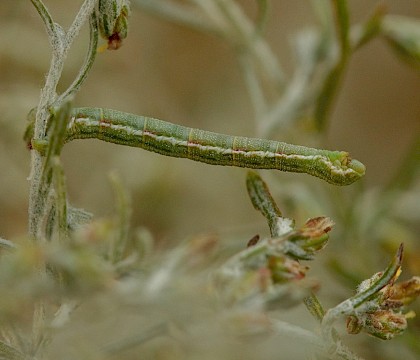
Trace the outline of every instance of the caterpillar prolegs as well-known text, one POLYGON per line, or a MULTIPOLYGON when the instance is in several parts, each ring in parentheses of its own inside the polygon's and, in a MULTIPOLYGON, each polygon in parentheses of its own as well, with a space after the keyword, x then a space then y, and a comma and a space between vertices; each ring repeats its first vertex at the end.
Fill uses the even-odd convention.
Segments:
POLYGON ((348 152, 322 150, 275 141, 262 139, 226 135, 182 126, 156 119, 108 109, 96 108, 74 108, 67 129, 66 142, 76 139, 89 138, 96 138, 108 142, 141 148, 168 156, 184 158, 215 165, 233 166, 257 169, 277 169, 282 171, 306 173, 320 178, 334 185, 348 185, 361 178, 365 172, 365 166, 360 162, 350 158, 348 152))

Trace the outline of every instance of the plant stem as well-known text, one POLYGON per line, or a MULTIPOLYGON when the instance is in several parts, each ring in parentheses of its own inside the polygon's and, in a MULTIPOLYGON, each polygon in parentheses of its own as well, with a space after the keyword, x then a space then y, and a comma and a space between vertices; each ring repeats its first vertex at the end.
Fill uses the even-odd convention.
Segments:
MULTIPOLYGON (((46 136, 47 124, 50 117, 49 107, 53 104, 57 97, 56 90, 57 85, 61 76, 67 54, 71 45, 87 18, 94 12, 94 8, 98 0, 85 0, 67 33, 64 32, 59 26, 55 24, 48 10, 41 0, 32 0, 33 5, 35 6, 42 18, 47 29, 47 33, 52 47, 52 56, 50 68, 47 74, 45 84, 42 90, 37 110, 34 131, 34 141, 40 141, 45 140, 46 136)), ((44 214, 43 208, 39 203, 39 198, 41 190, 43 186, 42 181, 43 156, 36 150, 31 150, 30 192, 29 199, 29 234, 32 239, 40 240, 43 236, 41 230, 42 219, 44 214)))
POLYGON ((134 0, 134 3, 144 11, 169 21, 174 22, 195 30, 210 33, 214 33, 220 35, 215 27, 206 19, 195 11, 193 7, 168 1, 160 0, 134 0))
POLYGON ((60 106, 62 102, 69 98, 79 90, 82 84, 85 80, 93 64, 96 57, 97 52, 98 40, 98 30, 97 17, 95 12, 92 12, 90 19, 90 41, 88 50, 87 55, 85 61, 76 78, 66 91, 60 95, 57 101, 57 106, 60 106))
POLYGON ((54 22, 49 12, 43 3, 42 0, 31 0, 32 3, 38 12, 46 27, 46 28, 50 42, 56 35, 56 31, 54 22))
POLYGON ((319 94, 316 104, 314 115, 316 125, 318 130, 324 129, 326 125, 328 116, 337 93, 338 88, 341 82, 351 52, 349 34, 349 15, 346 0, 333 0, 332 3, 335 11, 337 35, 340 49, 339 58, 335 65, 331 69, 325 80, 323 88, 319 94))

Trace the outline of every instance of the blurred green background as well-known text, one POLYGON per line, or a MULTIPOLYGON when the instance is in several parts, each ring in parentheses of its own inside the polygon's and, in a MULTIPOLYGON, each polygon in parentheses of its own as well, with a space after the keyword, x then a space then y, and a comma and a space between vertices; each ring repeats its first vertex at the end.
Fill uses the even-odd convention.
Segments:
MULTIPOLYGON (((310 176, 269 171, 261 172, 281 208, 300 225, 309 217, 324 215, 333 217, 337 224, 331 235, 330 244, 319 260, 310 264, 321 284, 320 297, 327 308, 352 295, 353 279, 365 278, 382 269, 389 260, 399 242, 408 238, 404 274, 420 273, 417 223, 411 233, 408 227, 396 226, 410 222, 410 203, 420 202, 408 193, 398 198, 398 206, 405 206, 401 224, 385 218, 369 219, 381 197, 376 191, 389 180, 412 142, 420 133, 420 73, 396 57, 383 40, 375 39, 352 56, 332 113, 326 138, 327 148, 348 151, 367 166, 366 177, 351 187, 335 187, 310 176), (325 273, 324 260, 336 257, 350 276, 340 284, 325 273), (348 220, 346 209, 361 216, 348 220), (290 205, 290 198, 295 199, 294 207, 290 205), (387 245, 388 237, 395 242, 387 245), (354 192, 363 186, 365 191, 354 192)), ((150 116, 180 124, 228 134, 251 136, 256 134, 254 114, 234 49, 221 39, 152 17, 133 6, 128 37, 119 50, 100 53, 87 80, 75 100, 75 106, 106 107, 150 116)), ((131 195, 133 207, 132 225, 148 227, 160 242, 172 245, 197 233, 216 234, 224 244, 236 244, 240 250, 254 234, 268 235, 265 219, 253 209, 246 192, 245 169, 211 166, 184 159, 168 158, 139 149, 123 147, 94 140, 79 140, 65 146, 62 160, 66 171, 69 199, 74 206, 84 208, 99 218, 114 214, 114 201, 108 176, 111 171, 117 171, 131 195)), ((52 52, 43 25, 33 6, 26 0, 0 0, 0 180, 0 237, 15 240, 27 233, 28 184, 30 154, 22 139, 28 111, 37 105, 52 52)), ((70 328, 55 343, 56 358, 64 355, 63 347, 74 347, 68 335, 87 345, 93 337, 104 342, 118 327, 131 334, 133 328, 165 315, 178 317, 178 307, 184 309, 180 318, 189 320, 191 309, 199 309, 195 316, 201 323, 201 303, 194 284, 187 286, 186 296, 163 298, 139 311, 93 300, 77 313, 70 328), (100 320, 101 332, 93 319, 100 320)), ((295 34, 307 27, 316 26, 316 19, 309 1, 273 0, 266 35, 267 41, 285 69, 287 76, 291 75, 295 64, 291 43, 295 34)), ((356 350, 369 348, 372 360, 379 348, 391 359, 407 355, 393 342, 386 343, 362 335, 346 337, 346 343, 356 350)), ((72 81, 84 59, 89 32, 85 29, 71 50, 64 72, 60 89, 64 89, 72 81)), ((82 1, 45 0, 55 20, 66 27, 70 24, 82 1)), ((382 1, 390 14, 420 17, 420 2, 412 0, 382 1)), ((349 4, 352 24, 365 20, 378 2, 371 0, 351 0, 349 4)), ((419 322, 417 317, 410 326, 411 333, 398 338, 418 346, 419 322)), ((256 0, 238 0, 250 18, 256 19, 256 0)), ((303 310, 302 323, 311 328, 316 325, 303 310)), ((277 337, 264 349, 277 355, 277 337)), ((297 319, 296 311, 288 311, 284 318, 297 319)), ((287 134, 279 134, 277 140, 291 140, 287 134)), ((419 214, 411 214, 411 226, 419 214)), ((215 345, 213 351, 224 352, 215 345)))
MULTIPOLYGON (((155 117, 180 124, 223 133, 250 136, 256 135, 252 107, 232 48, 219 39, 150 16, 133 7, 129 36, 119 50, 100 53, 88 78, 75 100, 75 106, 107 107, 155 117)), ((244 169, 210 166, 183 159, 168 158, 139 149, 127 148, 94 140, 73 141, 65 147, 63 157, 71 202, 76 206, 84 208, 99 217, 111 214, 114 210, 112 193, 107 176, 112 169, 118 172, 132 195, 133 207, 133 226, 146 225, 160 239, 170 242, 182 239, 193 233, 216 232, 227 238, 232 234, 242 234, 246 237, 265 229, 264 220, 256 214, 246 194, 244 169)), ((401 159, 410 143, 420 131, 420 75, 397 58, 381 40, 375 40, 353 55, 332 114, 327 138, 329 148, 347 150, 367 165, 366 186, 379 187, 391 176, 393 168, 401 159)), ((30 155, 22 139, 28 111, 37 104, 50 58, 50 46, 41 20, 28 0, 0 0, 0 162, 1 166, 0 209, 0 236, 11 239, 26 233, 29 163, 30 155)), ((293 69, 290 40, 296 32, 317 22, 308 1, 277 1, 272 1, 272 11, 267 28, 266 38, 288 73, 293 69)), ((89 34, 85 28, 70 53, 63 76, 62 88, 71 82, 83 60, 89 34)), ((57 22, 68 26, 82 1, 45 1, 57 22)), ((420 3, 412 0, 384 1, 389 13, 420 17, 420 3)), ((354 0, 349 2, 352 24, 365 19, 375 6, 376 1, 354 0)), ((305 181, 315 189, 319 188, 321 180, 277 172, 270 180, 276 183, 305 181)), ((256 5, 254 0, 239 1, 251 18, 255 18, 256 5)), ((303 214, 300 220, 320 214, 303 214)), ((334 191, 347 192, 344 187, 334 191)))

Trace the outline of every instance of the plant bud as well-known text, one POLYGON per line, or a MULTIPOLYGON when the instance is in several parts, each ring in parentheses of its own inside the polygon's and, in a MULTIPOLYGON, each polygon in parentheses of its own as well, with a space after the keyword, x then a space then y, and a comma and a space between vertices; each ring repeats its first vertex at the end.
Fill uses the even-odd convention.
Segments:
POLYGON ((362 330, 371 335, 384 340, 388 340, 403 332, 407 327, 406 315, 400 313, 396 313, 390 310, 379 310, 372 313, 366 313, 357 315, 352 315, 347 318, 347 332, 350 334, 358 334, 362 330))
POLYGON ((392 292, 390 296, 390 300, 395 301, 399 301, 405 305, 409 304, 415 300, 416 298, 420 296, 420 276, 415 276, 410 279, 401 283, 394 284, 392 288, 392 292))
POLYGON ((407 321, 404 315, 399 313, 395 313, 389 310, 381 310, 383 311, 378 311, 372 314, 367 314, 365 322, 364 330, 368 333, 383 340, 387 340, 391 339, 395 336, 402 333, 407 327, 407 321))
POLYGON ((351 315, 347 317, 346 327, 349 334, 356 334, 360 333, 363 328, 363 325, 355 315, 351 315))
POLYGON ((98 10, 99 8, 99 27, 101 35, 104 39, 108 40, 108 50, 117 50, 122 44, 122 40, 126 38, 128 34, 128 17, 130 13, 130 5, 128 0, 99 0, 98 10))

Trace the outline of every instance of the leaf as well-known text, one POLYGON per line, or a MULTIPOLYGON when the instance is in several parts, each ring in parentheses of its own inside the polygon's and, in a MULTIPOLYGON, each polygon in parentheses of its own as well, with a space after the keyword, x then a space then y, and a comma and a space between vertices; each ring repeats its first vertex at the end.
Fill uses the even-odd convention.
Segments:
POLYGON ((420 70, 420 21, 416 19, 402 16, 389 15, 384 18, 382 25, 382 32, 389 45, 405 60, 416 68, 420 70))

